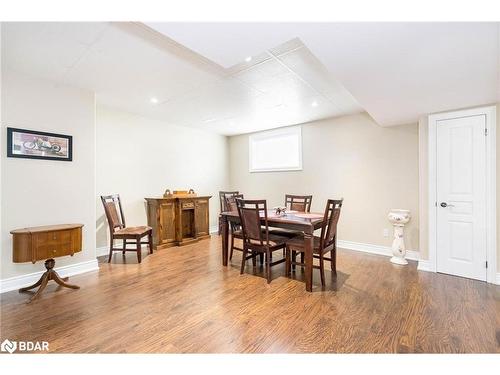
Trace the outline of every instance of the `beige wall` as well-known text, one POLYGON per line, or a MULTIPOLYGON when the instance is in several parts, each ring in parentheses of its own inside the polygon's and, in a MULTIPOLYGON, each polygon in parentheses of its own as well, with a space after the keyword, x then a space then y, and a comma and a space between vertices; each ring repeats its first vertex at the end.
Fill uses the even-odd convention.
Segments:
POLYGON ((98 106, 97 111, 97 164, 96 168, 97 182, 97 194, 95 203, 97 207, 97 247, 107 246, 107 225, 99 195, 119 193, 122 199, 127 225, 145 225, 147 222, 144 197, 161 196, 167 187, 172 190, 193 188, 197 193, 214 195, 210 202, 210 224, 212 228, 217 226, 218 208, 218 191, 228 189, 228 172, 227 137, 191 128, 177 126, 115 110, 98 106))
POLYGON ((361 243, 390 246, 392 239, 392 229, 387 219, 387 213, 392 208, 405 208, 411 210, 413 217, 406 230, 407 249, 419 250, 418 153, 418 133, 416 124, 384 128, 379 126, 366 114, 355 115, 309 123, 302 126, 303 156, 303 171, 288 172, 248 173, 248 135, 230 137, 230 180, 232 188, 242 191, 247 197, 267 199, 270 206, 283 204, 284 193, 313 194, 313 211, 322 211, 327 198, 344 198, 344 205, 339 227, 339 239, 361 243), (384 228, 389 229, 390 237, 383 237, 384 228))
POLYGON ((497 121, 496 132, 496 197, 497 229, 497 276, 500 271, 500 249, 498 245, 500 242, 500 103, 497 103, 496 108, 496 117, 497 121))
POLYGON ((58 267, 82 262, 95 260, 95 167, 95 102, 93 93, 57 85, 3 69, 2 76, 1 124, 2 140, 6 138, 6 127, 15 127, 73 135, 73 162, 7 158, 3 148, 1 155, 2 204, 1 217, 1 279, 3 279, 44 270, 43 262, 16 264, 12 263, 12 240, 9 232, 14 228, 65 223, 83 223, 83 251, 74 255, 56 259, 58 267))

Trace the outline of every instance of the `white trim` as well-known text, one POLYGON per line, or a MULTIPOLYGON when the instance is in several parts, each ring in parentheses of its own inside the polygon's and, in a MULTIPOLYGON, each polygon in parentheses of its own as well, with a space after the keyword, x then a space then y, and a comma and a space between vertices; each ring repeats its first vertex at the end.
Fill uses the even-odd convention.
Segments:
MULTIPOLYGON (((22 275, 0 280, 0 293, 3 293, 21 288, 35 283, 45 271, 45 270, 38 272, 22 275)), ((66 277, 99 270, 98 264, 97 260, 92 260, 59 267, 55 268, 55 269, 61 277, 66 277)))
POLYGON ((299 124, 299 126, 286 127, 270 130, 252 134, 248 137, 249 157, 249 172, 252 173, 269 172, 292 171, 298 171, 303 169, 302 154, 302 128, 299 124), (292 165, 284 167, 258 168, 253 168, 253 154, 254 142, 263 139, 268 139, 278 137, 283 135, 297 135, 299 140, 298 161, 298 165, 292 165))
POLYGON ((418 263, 417 270, 429 272, 435 272, 435 270, 433 270, 431 262, 428 260, 419 260, 418 263))
MULTIPOLYGON (((96 257, 105 256, 109 255, 109 245, 105 246, 96 248, 96 257)), ((134 244, 128 244, 127 247, 128 245, 127 249, 131 249, 136 250, 136 245, 134 244)), ((148 246, 149 245, 141 245, 141 249, 149 249, 148 246)))
MULTIPOLYGON (((351 250, 373 254, 385 256, 392 257, 393 255, 391 247, 379 245, 370 244, 341 240, 337 240, 337 247, 339 248, 351 250)), ((412 250, 407 250, 405 258, 411 260, 419 260, 419 252, 412 250)))
POLYGON ((96 257, 104 256, 105 255, 109 255, 109 246, 102 246, 104 247, 100 247, 96 248, 96 257))
POLYGON ((487 283, 496 283, 497 256, 496 251, 496 171, 496 106, 483 107, 444 113, 430 115, 428 121, 428 212, 429 258, 428 262, 425 266, 430 272, 437 272, 436 247, 436 211, 435 202, 437 201, 436 182, 436 157, 437 147, 436 143, 437 129, 437 121, 440 120, 471 116, 485 115, 486 119, 486 127, 488 134, 486 138, 486 167, 487 171, 486 182, 487 190, 486 194, 487 226, 487 260, 488 264, 487 275, 487 283))
MULTIPOLYGON (((105 256, 109 255, 109 245, 105 245, 107 246, 104 246, 96 248, 96 257, 105 256)), ((216 224, 215 226, 211 226, 209 229, 209 234, 213 234, 218 233, 218 227, 216 224)), ((141 247, 143 248, 147 248, 148 246, 149 245, 145 245, 141 247)))

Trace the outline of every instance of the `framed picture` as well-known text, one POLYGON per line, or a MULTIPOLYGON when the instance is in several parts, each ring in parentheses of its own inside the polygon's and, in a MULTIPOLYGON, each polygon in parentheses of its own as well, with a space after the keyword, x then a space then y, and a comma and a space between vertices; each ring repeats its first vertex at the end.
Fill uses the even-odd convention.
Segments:
POLYGON ((38 159, 68 161, 72 161, 72 136, 23 129, 11 128, 7 127, 7 157, 38 159))

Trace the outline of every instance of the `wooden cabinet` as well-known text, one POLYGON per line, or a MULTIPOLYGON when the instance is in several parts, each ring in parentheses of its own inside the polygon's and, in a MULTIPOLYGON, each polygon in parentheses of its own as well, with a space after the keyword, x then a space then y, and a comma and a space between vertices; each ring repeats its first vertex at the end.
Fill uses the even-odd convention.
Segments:
POLYGON ((64 224, 62 225, 57 225, 18 229, 11 231, 13 238, 13 262, 17 263, 26 262, 34 262, 62 256, 71 255, 82 250, 82 230, 83 224, 64 224))
POLYGON ((52 258, 69 255, 72 256, 77 252, 82 251, 82 230, 83 224, 63 224, 57 225, 45 226, 17 229, 10 232, 13 236, 13 263, 30 262, 35 263, 36 261, 45 260, 45 264, 46 270, 35 284, 19 289, 21 293, 35 288, 39 286, 39 288, 30 298, 28 303, 39 297, 49 281, 54 280, 58 285, 73 289, 79 289, 79 286, 66 283, 68 278, 61 278, 54 269, 56 261, 52 258))
POLYGON ((155 249, 173 246, 180 246, 200 240, 200 239, 209 237, 209 200, 212 196, 195 196, 193 197, 174 197, 152 198, 144 198, 147 202, 147 207, 148 225, 153 228, 153 241, 155 249))

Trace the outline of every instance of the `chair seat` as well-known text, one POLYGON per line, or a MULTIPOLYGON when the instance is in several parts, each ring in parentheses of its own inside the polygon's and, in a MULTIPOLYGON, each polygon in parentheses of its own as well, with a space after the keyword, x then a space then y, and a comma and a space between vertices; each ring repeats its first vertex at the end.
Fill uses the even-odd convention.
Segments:
MULTIPOLYGON (((287 240, 287 245, 291 250, 298 251, 304 251, 304 237, 303 235, 299 235, 294 237, 287 240)), ((313 240, 313 252, 315 253, 319 253, 320 243, 320 237, 314 235, 313 240)))
MULTIPOLYGON (((288 237, 271 234, 269 232, 269 244, 271 247, 275 247, 283 245, 288 241, 288 237)), ((260 242, 256 240, 251 240, 251 243, 255 245, 259 245, 260 247, 260 242)), ((264 238, 264 245, 265 243, 265 236, 264 238)))
POLYGON ((129 227, 123 228, 118 230, 113 233, 114 236, 127 235, 134 235, 134 236, 147 234, 148 232, 152 230, 152 228, 148 226, 140 226, 136 227, 129 227))
POLYGON ((284 236, 288 238, 292 238, 298 236, 302 234, 302 232, 298 231, 283 229, 270 229, 269 232, 271 234, 282 236, 284 236))

